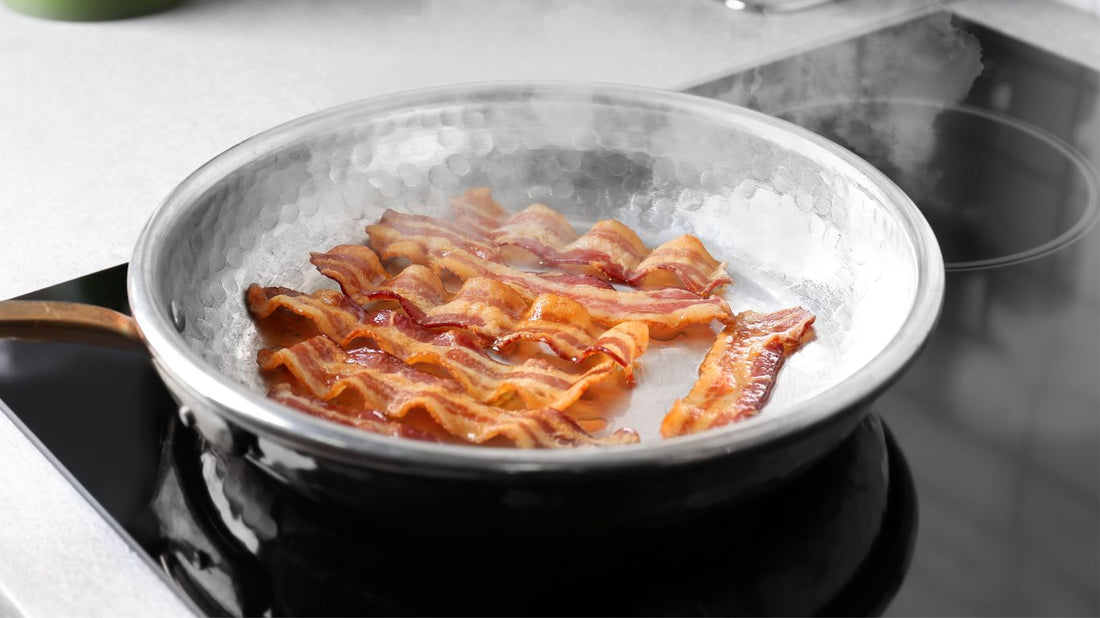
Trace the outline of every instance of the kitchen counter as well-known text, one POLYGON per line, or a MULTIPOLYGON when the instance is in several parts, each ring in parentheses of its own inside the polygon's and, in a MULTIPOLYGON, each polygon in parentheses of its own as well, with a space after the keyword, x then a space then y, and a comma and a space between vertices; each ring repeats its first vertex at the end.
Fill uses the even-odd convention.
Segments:
MULTIPOLYGON (((305 3, 289 0, 209 1, 189 2, 162 14, 119 22, 73 23, 43 21, 0 9, 0 164, 6 172, 0 186, 0 298, 7 298, 127 261, 145 219, 178 181, 217 153, 261 130, 311 111, 368 96, 447 83, 503 79, 566 79, 607 81, 679 89, 905 19, 936 2, 849 0, 794 14, 768 15, 731 10, 712 0, 634 0, 629 2, 453 3, 431 0, 305 3)), ((141 607, 187 612, 167 590, 135 583, 152 573, 106 522, 97 520, 82 496, 21 431, 0 413, 0 555, 0 614, 141 613, 141 607), (142 588, 125 608, 104 591, 114 585, 142 588), (112 577, 88 580, 87 564, 112 577), (24 565, 42 563, 52 576, 24 565)), ((1100 18, 1062 4, 1021 0, 972 0, 951 5, 961 15, 1087 65, 1100 68, 1100 18)))

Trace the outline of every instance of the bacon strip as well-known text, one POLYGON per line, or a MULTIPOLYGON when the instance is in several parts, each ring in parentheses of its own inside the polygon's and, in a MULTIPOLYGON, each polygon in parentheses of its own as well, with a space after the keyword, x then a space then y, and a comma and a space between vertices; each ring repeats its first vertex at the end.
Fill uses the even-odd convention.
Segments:
MULTIPOLYGON (((443 283, 435 273, 422 265, 414 264, 405 268, 392 279, 374 290, 361 292, 352 295, 356 301, 364 304, 376 300, 388 300, 398 302, 408 315, 418 322, 423 322, 427 317, 428 312, 434 308, 445 304, 447 296, 443 283)), ((498 295, 490 295, 487 300, 495 305, 499 303, 507 303, 507 299, 498 295)), ((497 308, 503 310, 502 306, 497 308)))
POLYGON ((285 287, 263 287, 253 283, 246 291, 246 299, 250 313, 257 319, 267 318, 281 308, 303 317, 312 322, 318 331, 339 340, 355 329, 363 320, 366 314, 364 309, 343 293, 333 290, 321 290, 307 294, 285 287))
POLYGON ((262 352, 259 359, 262 371, 271 371, 283 368, 324 401, 333 400, 348 391, 357 395, 366 406, 381 409, 389 418, 402 418, 415 409, 423 409, 449 434, 472 443, 483 443, 496 438, 504 438, 521 448, 546 447, 550 448, 622 444, 638 442, 638 435, 624 428, 605 438, 594 438, 567 416, 552 408, 529 411, 512 411, 485 405, 465 394, 457 382, 418 370, 383 352, 363 349, 348 353, 322 335, 279 350, 262 352))
POLYGON ((676 275, 684 284, 687 289, 701 296, 706 296, 719 287, 733 282, 726 270, 726 265, 712 257, 698 238, 691 235, 682 235, 658 246, 639 264, 633 269, 627 280, 631 285, 640 285, 652 275, 661 271, 667 271, 676 275))
MULTIPOLYGON (((530 359, 519 365, 509 365, 492 359, 470 335, 462 331, 435 332, 421 326, 405 315, 389 310, 368 314, 352 302, 325 302, 339 292, 323 291, 308 295, 281 288, 263 288, 253 285, 248 292, 250 310, 257 319, 267 318, 278 308, 286 309, 313 322, 318 331, 345 347, 357 339, 370 338, 381 349, 409 364, 426 363, 446 369, 472 395, 486 404, 500 402, 513 394, 518 395, 527 408, 550 407, 562 410, 573 404, 591 386, 618 375, 616 365, 621 365, 627 382, 633 382, 633 365, 636 358, 646 351, 648 335, 644 324, 628 323, 607 331, 582 353, 582 359, 600 352, 607 357, 581 374, 558 370, 542 359, 530 359)), ((521 329, 515 338, 542 338, 536 326, 532 334, 521 329)))
MULTIPOLYGON (((379 312, 345 337, 342 345, 360 338, 369 338, 382 350, 411 365, 421 363, 431 364, 445 369, 464 387, 465 391, 483 403, 501 403, 513 394, 519 396, 527 408, 551 407, 563 411, 575 402, 592 386, 618 375, 618 367, 612 354, 581 374, 571 373, 557 369, 542 359, 531 358, 518 365, 505 364, 488 356, 470 336, 460 331, 432 332, 418 325, 402 313, 387 310, 379 312)), ((634 357, 628 356, 631 367, 634 357)))
POLYGON ((338 282, 345 293, 355 299, 356 295, 348 290, 369 290, 389 278, 377 255, 368 247, 357 245, 339 245, 324 253, 314 252, 310 254, 310 262, 324 275, 338 282))
MULTIPOLYGON (((470 233, 447 221, 424 215, 413 215, 387 209, 377 223, 370 226, 379 243, 398 247, 402 250, 416 255, 417 250, 428 251, 437 246, 456 246, 486 260, 500 260, 499 248, 491 241, 475 233, 470 233)), ((420 262, 423 258, 414 260, 410 257, 413 262, 420 262)))
MULTIPOLYGON (((639 321, 624 321, 605 331, 596 325, 583 305, 567 297, 551 294, 542 294, 533 301, 523 316, 493 333, 493 348, 498 351, 504 351, 519 341, 544 342, 559 357, 578 363, 598 353, 605 353, 623 367, 628 382, 633 383, 633 360, 644 353, 648 346, 649 330, 647 325, 639 321)), ((461 308, 468 312, 476 308, 471 305, 464 307, 456 306, 456 301, 447 304, 458 313, 461 308)))
MULTIPOLYGON (((660 245, 651 252, 632 229, 615 220, 601 220, 579 238, 567 219, 559 213, 542 204, 534 204, 506 219, 500 206, 487 197, 487 189, 470 190, 478 192, 478 198, 457 200, 452 205, 453 216, 477 221, 476 234, 478 238, 488 237, 499 246, 516 246, 531 252, 547 265, 578 264, 590 265, 613 280, 637 286, 643 283, 655 272, 667 271, 675 275, 686 289, 703 296, 710 294, 714 289, 732 282, 723 263, 712 257, 697 237, 689 235, 680 236, 660 245)), ((497 258, 466 248, 472 253, 486 259, 497 258)), ((379 225, 386 226, 385 215, 379 225)), ((387 230, 377 229, 384 236, 387 230)))
POLYGON ((381 435, 435 442, 437 438, 432 435, 387 418, 384 414, 374 410, 361 410, 329 403, 295 394, 289 384, 279 383, 268 393, 268 397, 278 402, 311 415, 381 435))
MULTIPOLYGON (((428 268, 413 263, 392 279, 373 289, 359 286, 368 276, 342 270, 322 269, 322 273, 337 280, 346 294, 361 305, 376 300, 389 300, 398 302, 407 315, 423 326, 434 328, 460 328, 474 333, 497 351, 505 350, 518 341, 534 341, 546 344, 560 357, 577 363, 599 352, 608 354, 624 368, 628 382, 633 382, 632 359, 644 353, 650 339, 647 326, 639 322, 625 321, 608 330, 598 327, 582 303, 559 294, 540 294, 531 301, 511 287, 491 278, 475 277, 466 280, 458 291, 448 302, 442 281, 428 268)), ((592 284, 593 278, 581 275, 544 276, 532 275, 535 280, 557 289, 618 294, 608 283, 592 284)), ((273 296, 250 291, 250 298, 261 304, 273 296)), ((341 342, 347 331, 321 329, 341 342)), ((314 264, 328 264, 327 254, 313 254, 314 264)), ((304 316, 301 306, 294 311, 304 316)))
POLYGON ((801 307, 795 307, 768 314, 746 312, 736 315, 734 320, 719 336, 699 368, 699 378, 686 397, 677 401, 661 423, 661 434, 665 438, 693 433, 728 424, 757 414, 768 398, 784 359, 799 348, 803 337, 814 321, 815 316, 801 307))
MULTIPOLYGON (((731 313, 726 302, 718 296, 700 297, 688 291, 674 288, 623 291, 585 286, 574 286, 526 272, 495 262, 484 260, 453 246, 446 250, 429 251, 431 267, 438 271, 448 271, 464 280, 481 277, 502 283, 512 288, 526 300, 531 301, 543 294, 551 294, 568 298, 580 303, 587 311, 594 322, 606 326, 613 326, 629 321, 639 321, 647 325, 651 336, 661 339, 668 339, 693 324, 708 324, 713 320, 727 321, 731 313)), ((388 258, 394 255, 387 246, 379 252, 388 258)))

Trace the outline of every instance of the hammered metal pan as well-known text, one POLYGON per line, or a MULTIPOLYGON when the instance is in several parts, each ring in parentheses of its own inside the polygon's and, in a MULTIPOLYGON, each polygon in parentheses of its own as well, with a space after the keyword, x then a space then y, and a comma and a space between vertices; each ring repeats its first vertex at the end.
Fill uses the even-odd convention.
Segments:
MULTIPOLYGON (((905 368, 931 332, 943 298, 943 263, 933 233, 913 203, 877 170, 847 151, 794 125, 736 106, 683 94, 626 86, 571 83, 491 83, 432 89, 376 98, 322 111, 264 132, 223 153, 189 176, 160 205, 142 232, 130 265, 129 293, 137 328, 161 375, 181 404, 181 416, 216 449, 248 456, 257 466, 308 495, 403 517, 436 516, 442 508, 453 517, 523 514, 556 521, 597 512, 604 522, 681 515, 728 501, 783 480, 829 451, 863 419, 867 404, 905 368), (385 438, 312 418, 267 399, 254 361, 261 342, 244 304, 244 290, 251 282, 310 290, 333 285, 308 266, 308 253, 340 244, 366 242, 364 228, 387 208, 442 216, 451 197, 484 185, 511 211, 539 201, 561 211, 581 230, 600 219, 615 218, 632 227, 650 247, 684 232, 699 236, 715 256, 727 261, 735 283, 722 292, 734 310, 772 310, 800 304, 818 315, 815 338, 784 365, 769 405, 756 418, 693 436, 661 440, 656 429, 672 402, 689 391, 708 342, 656 345, 642 358, 639 383, 612 415, 612 427, 636 427, 643 439, 640 445, 555 451, 431 444, 385 438)), ((7 305, 8 335, 43 320, 42 306, 7 305)), ((132 329, 128 320, 108 316, 91 327, 132 329)))

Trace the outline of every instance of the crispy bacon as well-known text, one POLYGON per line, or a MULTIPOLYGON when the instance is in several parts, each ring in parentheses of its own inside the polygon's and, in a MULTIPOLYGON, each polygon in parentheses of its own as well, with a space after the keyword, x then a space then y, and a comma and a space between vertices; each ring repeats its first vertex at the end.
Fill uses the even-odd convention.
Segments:
POLYGON ((658 246, 639 264, 633 269, 627 280, 631 285, 640 285, 653 274, 663 270, 674 273, 684 284, 687 289, 702 296, 708 295, 716 288, 733 282, 726 270, 726 265, 712 257, 698 238, 691 235, 682 235, 658 246))
MULTIPOLYGON (((483 403, 499 404, 516 394, 527 408, 551 407, 561 411, 570 406, 592 386, 620 374, 615 355, 609 351, 607 357, 580 374, 567 372, 555 368, 543 359, 531 358, 518 365, 509 365, 496 360, 486 354, 472 337, 461 331, 433 332, 419 325, 403 314, 385 309, 379 312, 346 336, 342 343, 343 348, 356 339, 366 338, 374 341, 378 348, 411 365, 423 363, 443 368, 464 387, 465 391, 483 403)), ((633 366, 633 356, 627 356, 627 366, 633 366)), ((634 350, 629 351, 619 353, 631 354, 634 350)))
POLYGON ((636 433, 625 429, 603 438, 595 438, 587 433, 569 417, 550 407, 529 411, 513 411, 486 405, 465 394, 458 382, 421 371, 384 352, 365 349, 346 352, 328 338, 322 335, 276 351, 265 351, 260 357, 261 370, 268 371, 284 368, 301 383, 324 401, 335 399, 345 393, 354 393, 366 406, 380 409, 390 418, 402 418, 415 409, 424 409, 448 434, 473 443, 483 443, 496 438, 505 438, 520 448, 626 444, 639 441, 636 433))
MULTIPOLYGON (((430 250, 435 246, 455 246, 487 260, 500 260, 499 248, 491 241, 474 232, 462 229, 457 225, 438 218, 422 215, 413 215, 387 209, 377 223, 367 226, 367 230, 382 244, 395 246, 415 255, 417 250, 430 250), (416 239, 415 243, 408 240, 416 239)), ((411 261, 420 262, 424 259, 422 258, 411 261)))
MULTIPOLYGON (((580 302, 558 294, 540 294, 531 301, 512 287, 491 278, 473 277, 468 279, 449 301, 440 278, 426 267, 414 264, 407 267, 392 279, 371 290, 357 286, 369 277, 343 271, 336 273, 326 269, 321 273, 335 277, 347 295, 361 305, 376 300, 394 300, 417 323, 430 328, 457 328, 469 330, 499 352, 519 341, 533 341, 547 344, 558 356, 578 363, 599 352, 608 354, 625 369, 628 382, 634 379, 631 359, 643 354, 648 344, 649 330, 644 323, 627 320, 607 331, 594 323, 587 309, 580 302)), ((531 275, 537 281, 560 290, 574 290, 618 294, 609 284, 594 284, 592 277, 568 274, 559 276, 531 275)), ((336 329, 325 330, 317 319, 321 331, 342 341, 348 331, 336 329)), ((328 263, 325 254, 314 254, 314 263, 328 263)), ((674 291, 697 301, 700 299, 681 291, 674 291)), ((305 315, 303 307, 295 307, 294 312, 305 315)), ((257 301, 272 296, 256 294, 257 301)))
POLYGON ((625 321, 605 331, 593 323, 587 310, 579 303, 566 297, 552 294, 542 294, 535 299, 523 316, 493 334, 493 348, 501 352, 520 341, 534 341, 544 343, 560 357, 575 362, 580 362, 598 353, 605 353, 624 368, 628 382, 633 382, 633 360, 644 353, 648 346, 649 328, 641 321, 625 321))
POLYGON ((289 384, 279 383, 269 391, 268 397, 283 404, 311 415, 381 435, 427 441, 439 441, 430 434, 389 419, 383 414, 374 410, 361 410, 324 402, 316 399, 295 394, 289 384))
POLYGON ((419 322, 424 322, 428 312, 446 302, 447 295, 443 283, 435 273, 422 265, 414 264, 405 268, 392 279, 372 291, 364 292, 353 296, 358 302, 365 303, 376 300, 389 300, 398 302, 410 317, 419 322))
POLYGON ((517 246, 530 252, 547 264, 589 264, 616 281, 626 281, 634 267, 650 252, 637 235, 630 228, 615 220, 601 220, 582 236, 578 236, 567 219, 559 213, 541 204, 534 204, 514 215, 488 236, 500 246, 517 246))
MULTIPOLYGON (((477 234, 479 238, 487 237, 500 246, 517 246, 537 256, 543 263, 555 265, 570 264, 590 265, 613 280, 637 286, 643 283, 655 272, 666 271, 675 275, 686 289, 700 295, 710 294, 714 289, 732 282, 723 263, 712 257, 697 237, 689 235, 680 236, 660 245, 651 252, 633 230, 616 220, 601 220, 579 237, 567 219, 559 213, 542 204, 534 204, 504 220, 502 208, 489 198, 455 200, 459 207, 452 206, 452 215, 478 221, 477 234), (496 228, 486 227, 495 222, 496 228)), ((378 228, 367 228, 386 236, 384 220, 378 228)), ((492 256, 462 247, 484 259, 496 259, 492 256)), ((481 196, 488 190, 483 188, 474 190, 481 196)))
POLYGON ((321 290, 308 294, 284 287, 263 287, 253 283, 246 291, 246 299, 250 313, 257 319, 265 319, 281 308, 306 318, 314 324, 318 331, 340 339, 353 330, 361 323, 367 313, 363 308, 343 293, 333 290, 321 290))
POLYGON ((345 294, 355 299, 355 291, 372 289, 381 282, 389 278, 377 255, 367 247, 358 245, 339 245, 324 253, 314 252, 310 254, 310 262, 324 275, 338 282, 345 294))
POLYGON ((495 262, 483 260, 456 247, 432 254, 431 267, 439 271, 449 271, 464 281, 474 277, 484 277, 504 284, 512 288, 526 299, 532 301, 542 294, 551 294, 572 299, 584 306, 594 322, 610 327, 628 321, 638 321, 647 324, 651 336, 661 339, 670 338, 692 324, 707 324, 714 320, 727 321, 731 315, 726 302, 718 296, 700 297, 685 290, 672 288, 623 291, 565 284, 495 262))
MULTIPOLYGON (((559 255, 564 248, 578 239, 578 235, 568 220, 558 212, 542 204, 533 204, 510 217, 495 229, 489 232, 489 237, 499 245, 520 247, 539 257, 543 261, 549 262, 559 255)), ((646 250, 642 244, 641 249, 646 250)))
MULTIPOLYGON (((648 329, 641 323, 625 323, 594 336, 588 331, 594 329, 582 308, 553 309, 554 304, 576 304, 565 298, 541 297, 520 320, 501 314, 508 324, 495 324, 501 334, 495 338, 497 349, 503 349, 520 340, 547 342, 560 356, 579 362, 602 352, 608 358, 580 375, 557 370, 543 360, 531 359, 518 366, 506 365, 490 358, 475 339, 463 331, 438 332, 429 330, 414 320, 389 310, 368 314, 361 307, 339 292, 324 290, 308 295, 284 288, 264 288, 253 284, 247 292, 250 311, 258 319, 266 318, 280 307, 310 320, 318 331, 345 347, 358 338, 370 338, 383 350, 411 364, 425 362, 445 368, 475 396, 486 402, 497 401, 512 393, 518 394, 528 407, 548 406, 563 409, 574 402, 590 386, 616 375, 614 364, 620 365, 627 383, 633 382, 634 361, 644 353, 648 345, 648 329), (579 318, 589 330, 567 321, 579 318)), ((448 320, 456 319, 457 309, 445 310, 443 316, 448 320)), ((464 305, 474 315, 478 308, 471 302, 464 305)), ((493 326, 493 321, 484 321, 481 326, 493 326)))
MULTIPOLYGON (((517 310, 544 293, 572 299, 580 303, 595 322, 610 327, 626 321, 640 321, 646 324, 655 338, 669 338, 690 325, 727 320, 731 312, 723 299, 714 296, 702 298, 689 292, 675 288, 620 291, 588 275, 553 273, 530 273, 470 254, 443 237, 403 237, 398 241, 377 240, 383 258, 401 257, 428 264, 438 270, 449 270, 466 281, 452 301, 445 302, 446 292, 438 275, 419 263, 408 266, 392 279, 375 286, 377 255, 367 247, 339 246, 329 253, 312 253, 311 260, 323 274, 337 281, 346 295, 362 304, 375 300, 394 300, 414 319, 425 325, 477 328, 484 322, 498 325, 482 331, 483 336, 498 337, 502 327, 517 317, 517 310), (462 311, 453 312, 452 302, 463 305, 462 311), (501 311, 510 319, 501 318, 501 311)), ((554 348, 566 358, 576 358, 579 353, 560 346, 554 348)))
POLYGON ((485 278, 471 278, 465 282, 450 300, 434 307, 426 308, 421 323, 429 327, 442 327, 465 328, 487 339, 491 340, 503 333, 508 332, 522 317, 529 304, 524 298, 511 288, 499 282, 485 278))
POLYGON ((678 436, 728 424, 757 414, 768 399, 778 372, 785 358, 799 348, 805 334, 815 320, 815 316, 801 307, 795 307, 768 314, 745 312, 737 315, 732 322, 719 336, 699 368, 699 378, 687 396, 675 403, 662 422, 661 433, 664 437, 678 436))

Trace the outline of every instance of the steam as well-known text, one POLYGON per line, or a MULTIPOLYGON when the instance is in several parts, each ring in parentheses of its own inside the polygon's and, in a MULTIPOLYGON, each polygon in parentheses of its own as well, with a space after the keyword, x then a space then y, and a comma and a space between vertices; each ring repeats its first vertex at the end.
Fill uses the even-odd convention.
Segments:
POLYGON ((935 183, 939 173, 931 167, 936 140, 934 123, 941 110, 963 101, 982 69, 980 44, 975 37, 952 24, 951 15, 943 11, 899 27, 880 31, 762 67, 719 82, 695 88, 696 92, 779 116, 822 134, 846 146, 878 166, 891 169, 900 186, 911 194, 935 183), (903 104, 913 100, 933 103, 918 105, 903 104))

